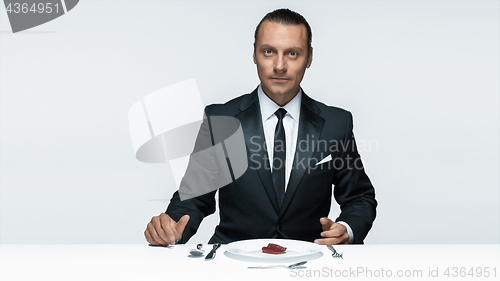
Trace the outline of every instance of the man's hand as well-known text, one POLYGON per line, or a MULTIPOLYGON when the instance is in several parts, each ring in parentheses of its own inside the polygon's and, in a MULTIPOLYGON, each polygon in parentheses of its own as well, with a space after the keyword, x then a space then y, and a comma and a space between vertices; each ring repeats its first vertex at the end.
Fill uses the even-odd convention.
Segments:
POLYGON ((314 242, 318 244, 324 245, 343 244, 348 244, 349 236, 347 232, 347 228, 343 225, 335 222, 325 217, 324 217, 319 220, 322 225, 323 231, 320 235, 325 238, 320 239, 316 239, 314 242))
POLYGON ((176 223, 170 216, 165 213, 163 213, 158 216, 154 216, 148 224, 144 234, 148 242, 153 245, 159 245, 166 246, 175 244, 175 241, 180 238, 190 218, 189 215, 185 215, 176 223))

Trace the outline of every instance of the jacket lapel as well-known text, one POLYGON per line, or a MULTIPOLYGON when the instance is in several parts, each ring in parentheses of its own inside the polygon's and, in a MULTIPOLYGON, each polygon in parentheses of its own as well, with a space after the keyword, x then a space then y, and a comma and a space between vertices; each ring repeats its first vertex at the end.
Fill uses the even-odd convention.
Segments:
POLYGON ((239 107, 240 113, 235 116, 241 123, 248 153, 251 163, 248 168, 256 170, 268 196, 276 212, 279 213, 279 210, 276 193, 274 189, 271 172, 269 166, 269 159, 266 148, 266 144, 263 129, 259 102, 258 101, 257 90, 255 90, 249 97, 248 101, 242 103, 239 107))
POLYGON ((309 165, 309 159, 311 159, 316 147, 312 147, 313 144, 316 144, 323 129, 324 122, 325 122, 323 118, 319 116, 320 110, 314 103, 313 100, 303 93, 301 107, 301 111, 299 119, 299 128, 296 147, 295 155, 289 180, 279 217, 281 217, 292 199, 309 165))

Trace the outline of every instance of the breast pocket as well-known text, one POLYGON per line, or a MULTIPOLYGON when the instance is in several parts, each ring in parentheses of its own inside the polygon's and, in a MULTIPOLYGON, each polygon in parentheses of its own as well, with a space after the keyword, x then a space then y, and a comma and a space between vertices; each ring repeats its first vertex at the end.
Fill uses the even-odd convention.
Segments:
POLYGON ((314 158, 313 158, 308 162, 310 163, 308 167, 307 171, 309 174, 313 174, 327 172, 333 170, 333 166, 332 155, 330 154, 325 155, 321 153, 320 157, 314 158))

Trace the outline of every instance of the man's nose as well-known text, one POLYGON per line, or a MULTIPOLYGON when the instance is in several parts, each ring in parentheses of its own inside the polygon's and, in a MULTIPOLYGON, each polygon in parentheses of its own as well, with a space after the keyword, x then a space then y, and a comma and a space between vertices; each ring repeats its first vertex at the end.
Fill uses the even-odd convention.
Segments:
POLYGON ((276 56, 276 58, 274 64, 274 71, 278 73, 281 73, 286 72, 287 65, 286 62, 286 58, 285 60, 284 56, 276 56))

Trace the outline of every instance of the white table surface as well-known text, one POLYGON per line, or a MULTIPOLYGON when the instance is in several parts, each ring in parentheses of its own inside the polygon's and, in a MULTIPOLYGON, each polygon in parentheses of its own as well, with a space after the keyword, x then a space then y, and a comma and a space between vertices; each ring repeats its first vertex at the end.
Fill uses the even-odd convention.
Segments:
MULTIPOLYGON (((169 247, 151 247, 147 245, 113 244, 45 245, 12 245, 0 244, 0 281, 29 280, 168 280, 174 278, 183 278, 183 280, 238 280, 281 280, 312 276, 321 279, 379 280, 383 279, 400 280, 438 280, 447 279, 470 280, 500 280, 500 244, 486 245, 350 245, 336 246, 336 249, 344 254, 344 259, 333 259, 329 250, 325 247, 321 258, 308 261, 304 268, 295 270, 281 269, 248 269, 247 266, 262 265, 262 263, 248 262, 231 259, 224 254, 225 244, 220 247, 214 260, 206 261, 202 258, 190 258, 188 253, 195 245, 177 245, 169 247), (463 274, 470 273, 471 268, 475 272, 490 272, 489 278, 463 274), (397 274, 410 275, 407 277, 395 278, 397 274), (438 278, 428 276, 437 273, 438 278), (449 275, 445 275, 447 268, 449 275)), ((211 246, 204 245, 205 250, 211 246)))

